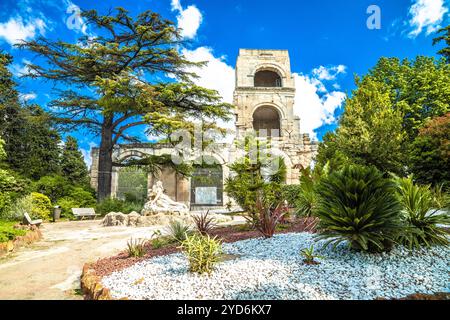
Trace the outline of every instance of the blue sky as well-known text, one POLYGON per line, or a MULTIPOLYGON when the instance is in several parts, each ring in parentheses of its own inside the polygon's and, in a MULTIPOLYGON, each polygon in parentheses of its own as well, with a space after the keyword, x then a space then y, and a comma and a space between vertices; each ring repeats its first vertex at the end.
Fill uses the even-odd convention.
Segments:
MULTIPOLYGON (((227 102, 231 102, 234 85, 234 68, 239 48, 289 49, 292 70, 295 74, 297 91, 295 111, 301 118, 301 130, 319 140, 327 131, 335 129, 338 116, 342 113, 344 97, 354 89, 353 74, 363 75, 383 56, 405 58, 413 58, 418 55, 434 56, 440 47, 432 47, 433 32, 440 26, 447 26, 450 20, 450 0, 318 0, 314 1, 262 0, 149 0, 134 1, 114 0, 95 1, 84 0, 3 0, 0 4, 0 48, 14 56, 15 60, 11 70, 17 77, 26 69, 27 61, 37 62, 33 56, 12 47, 20 39, 32 39, 40 35, 55 39, 73 42, 83 34, 92 35, 93 31, 88 28, 73 14, 77 7, 84 9, 96 9, 103 13, 119 5, 127 9, 134 15, 145 10, 156 11, 183 28, 183 36, 190 41, 181 50, 190 60, 210 60, 209 66, 196 72, 200 75, 199 84, 219 91, 227 102), (381 12, 381 29, 371 29, 367 27, 369 5, 377 5, 381 12)), ((17 78, 23 101, 44 106, 54 98, 51 85, 37 80, 17 78)), ((78 138, 87 160, 90 147, 98 143, 98 138, 78 133, 72 133, 78 138)))

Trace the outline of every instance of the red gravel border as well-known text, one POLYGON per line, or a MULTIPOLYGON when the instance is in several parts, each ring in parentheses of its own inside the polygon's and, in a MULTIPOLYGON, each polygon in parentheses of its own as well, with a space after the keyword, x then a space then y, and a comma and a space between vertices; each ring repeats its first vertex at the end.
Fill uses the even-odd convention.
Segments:
MULTIPOLYGON (((177 244, 171 244, 158 249, 154 249, 148 244, 146 248, 147 252, 144 257, 138 258, 129 257, 126 251, 122 252, 115 256, 101 259, 90 265, 90 269, 94 271, 96 276, 100 278, 111 274, 111 273, 125 269, 141 261, 154 257, 168 255, 180 251, 177 244)), ((211 232, 211 236, 216 236, 225 243, 230 243, 248 239, 258 238, 262 236, 258 231, 252 230, 243 230, 244 226, 242 225, 235 226, 221 227, 216 229, 211 232)), ((316 220, 313 218, 306 218, 304 219, 296 219, 281 225, 283 229, 277 234, 289 233, 310 232, 314 233, 316 220)))

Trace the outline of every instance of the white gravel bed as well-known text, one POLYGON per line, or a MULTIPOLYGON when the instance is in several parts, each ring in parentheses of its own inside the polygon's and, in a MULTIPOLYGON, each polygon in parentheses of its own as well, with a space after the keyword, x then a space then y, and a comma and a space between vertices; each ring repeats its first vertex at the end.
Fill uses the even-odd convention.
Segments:
POLYGON ((178 300, 185 299, 236 299, 261 300, 266 299, 303 300, 334 299, 367 300, 379 297, 392 298, 400 298, 415 293, 425 293, 448 292, 450 288, 450 249, 441 247, 412 251, 399 247, 386 254, 367 254, 352 252, 342 245, 335 249, 331 247, 322 248, 323 242, 316 242, 313 235, 306 233, 277 235, 271 239, 253 239, 222 245, 226 254, 237 255, 235 259, 219 263, 212 275, 197 275, 189 272, 186 258, 180 253, 149 259, 103 278, 102 282, 105 287, 110 289, 113 298, 178 300), (317 254, 324 256, 319 265, 305 265, 298 251, 315 244, 317 254))

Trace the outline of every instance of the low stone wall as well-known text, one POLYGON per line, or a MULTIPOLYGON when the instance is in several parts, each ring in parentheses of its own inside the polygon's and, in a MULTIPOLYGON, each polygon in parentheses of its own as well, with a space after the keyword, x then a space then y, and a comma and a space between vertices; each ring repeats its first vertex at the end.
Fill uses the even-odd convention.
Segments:
POLYGON ((11 252, 20 247, 24 246, 29 245, 34 242, 39 240, 42 238, 42 234, 40 230, 36 227, 34 226, 30 226, 32 227, 21 227, 19 228, 28 229, 27 233, 23 236, 18 236, 13 240, 4 243, 0 243, 0 256, 5 255, 11 252))
POLYGON ((101 283, 101 279, 96 275, 95 270, 91 268, 91 264, 87 263, 83 267, 81 278, 81 288, 84 294, 85 300, 112 300, 109 289, 103 287, 101 283))

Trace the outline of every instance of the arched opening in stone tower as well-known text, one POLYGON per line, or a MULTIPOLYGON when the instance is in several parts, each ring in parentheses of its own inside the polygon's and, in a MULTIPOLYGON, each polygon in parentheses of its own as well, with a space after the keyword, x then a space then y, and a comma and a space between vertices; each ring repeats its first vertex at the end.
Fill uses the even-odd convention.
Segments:
POLYGON ((280 117, 279 113, 277 109, 271 106, 264 106, 257 108, 253 115, 253 128, 260 136, 265 135, 269 137, 275 137, 280 136, 280 132, 281 127, 280 122, 280 117), (265 134, 264 133, 263 129, 265 130, 265 134))
POLYGON ((257 87, 280 87, 282 86, 282 82, 281 78, 279 74, 273 71, 267 70, 263 70, 256 72, 256 73, 254 77, 254 86, 257 87))
POLYGON ((198 207, 219 206, 223 206, 223 172, 221 164, 214 164, 212 165, 199 165, 194 167, 194 171, 191 180, 191 207, 198 207))

